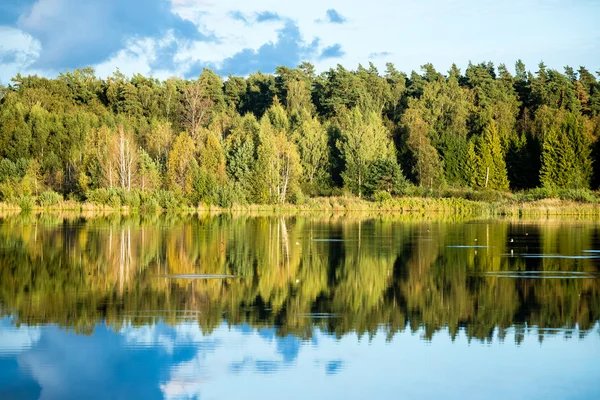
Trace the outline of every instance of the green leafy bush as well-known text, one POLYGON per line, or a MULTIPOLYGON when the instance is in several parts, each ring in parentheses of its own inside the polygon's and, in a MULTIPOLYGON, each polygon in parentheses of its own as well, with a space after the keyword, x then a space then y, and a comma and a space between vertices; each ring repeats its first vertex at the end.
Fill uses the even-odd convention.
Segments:
POLYGON ((35 197, 23 195, 19 197, 18 203, 22 211, 26 212, 30 211, 34 208, 35 204, 35 197))
POLYGON ((592 191, 585 189, 564 189, 559 192, 559 198, 563 200, 586 203, 598 203, 598 198, 592 191))
POLYGON ((375 192, 374 197, 375 201, 380 204, 386 203, 392 201, 392 196, 389 192, 384 190, 380 190, 380 191, 375 192))
POLYGON ((289 197, 289 199, 292 204, 299 205, 306 203, 306 197, 302 191, 299 188, 293 192, 289 197))
POLYGON ((146 197, 142 202, 140 206, 140 212, 143 213, 155 213, 160 207, 158 201, 152 197, 146 197))
POLYGON ((174 209, 180 206, 181 202, 174 192, 166 190, 159 190, 153 193, 153 197, 161 208, 169 210, 170 209, 174 209))
POLYGON ((518 199, 525 202, 531 201, 535 201, 550 198, 554 198, 557 196, 556 192, 552 189, 544 187, 538 188, 531 189, 522 193, 517 196, 518 199))
POLYGON ((100 188, 100 189, 91 190, 86 193, 86 197, 89 202, 100 205, 107 205, 109 201, 109 193, 108 189, 104 188, 100 188))
POLYGON ((508 198, 503 192, 494 190, 476 190, 474 191, 466 192, 464 198, 468 200, 487 202, 495 202, 505 200, 508 198))
POLYGON ((39 205, 43 207, 50 207, 55 205, 63 201, 63 196, 53 191, 49 190, 41 193, 38 199, 39 205))

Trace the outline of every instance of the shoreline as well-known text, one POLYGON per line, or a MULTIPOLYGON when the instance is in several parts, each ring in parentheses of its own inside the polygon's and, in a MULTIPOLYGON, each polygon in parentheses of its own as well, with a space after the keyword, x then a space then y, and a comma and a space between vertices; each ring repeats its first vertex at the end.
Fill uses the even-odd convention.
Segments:
POLYGON ((0 202, 0 212, 18 213, 22 212, 45 213, 67 212, 85 214, 104 213, 137 214, 149 215, 164 213, 213 213, 220 214, 257 213, 298 215, 316 213, 367 213, 401 215, 426 218, 431 216, 444 217, 469 217, 486 218, 509 217, 538 217, 561 216, 600 217, 600 204, 551 198, 528 201, 503 200, 499 201, 472 200, 456 197, 433 198, 429 197, 398 197, 379 202, 350 197, 320 197, 307 199, 303 204, 263 204, 235 205, 227 208, 201 204, 196 207, 181 205, 169 208, 146 209, 142 206, 135 207, 103 205, 89 202, 61 201, 54 205, 42 207, 37 204, 24 210, 17 204, 0 202))

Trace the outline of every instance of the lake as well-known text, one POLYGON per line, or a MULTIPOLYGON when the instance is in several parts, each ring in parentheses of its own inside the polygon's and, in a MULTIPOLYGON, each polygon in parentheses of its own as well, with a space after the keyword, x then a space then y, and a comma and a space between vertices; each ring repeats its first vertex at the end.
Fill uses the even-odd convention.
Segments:
POLYGON ((589 220, 506 220, 440 221, 392 216, 337 215, 307 216, 103 216, 88 218, 44 214, 3 216, 0 221, 0 399, 189 398, 214 399, 364 399, 377 398, 600 399, 600 222, 589 220))

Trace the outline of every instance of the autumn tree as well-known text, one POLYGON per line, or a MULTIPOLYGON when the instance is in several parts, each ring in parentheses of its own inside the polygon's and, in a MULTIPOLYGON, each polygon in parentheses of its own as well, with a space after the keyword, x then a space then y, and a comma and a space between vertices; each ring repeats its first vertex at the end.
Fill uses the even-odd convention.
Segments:
POLYGON ((193 161, 195 163, 195 145, 193 140, 187 133, 183 132, 178 135, 168 156, 167 169, 167 177, 168 187, 175 191, 184 192, 186 193, 190 191, 191 179, 190 169, 193 161))

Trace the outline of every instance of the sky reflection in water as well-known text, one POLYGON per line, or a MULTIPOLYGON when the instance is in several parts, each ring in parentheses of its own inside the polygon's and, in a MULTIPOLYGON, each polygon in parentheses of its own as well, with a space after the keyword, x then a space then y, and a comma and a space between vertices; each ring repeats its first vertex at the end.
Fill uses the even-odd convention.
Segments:
POLYGON ((600 259, 593 254, 600 248, 600 224, 594 221, 512 222, 508 221, 442 222, 360 217, 290 218, 246 217, 184 218, 164 216, 148 220, 138 216, 77 219, 43 216, 13 216, 0 220, 0 399, 179 398, 220 399, 224 398, 291 399, 324 398, 517 398, 600 399, 600 259))
POLYGON ((453 342, 447 332, 438 332, 431 341, 422 340, 422 332, 402 331, 386 342, 386 332, 380 331, 372 337, 349 334, 340 339, 318 330, 310 340, 303 340, 293 335, 278 337, 272 328, 255 329, 245 325, 229 327, 224 323, 209 334, 203 334, 195 322, 184 322, 171 326, 162 323, 139 327, 128 326, 118 333, 99 324, 91 336, 76 335, 54 326, 15 328, 7 317, 1 321, 0 330, 3 346, 0 354, 2 398, 155 398, 192 398, 213 399, 226 398, 295 399, 340 397, 358 399, 387 396, 413 398, 600 398, 598 359, 600 355, 599 326, 583 338, 566 340, 563 332, 548 336, 540 344, 537 329, 529 330, 519 345, 515 345, 515 331, 511 329, 502 342, 496 337, 490 342, 470 341, 461 333, 453 342))

